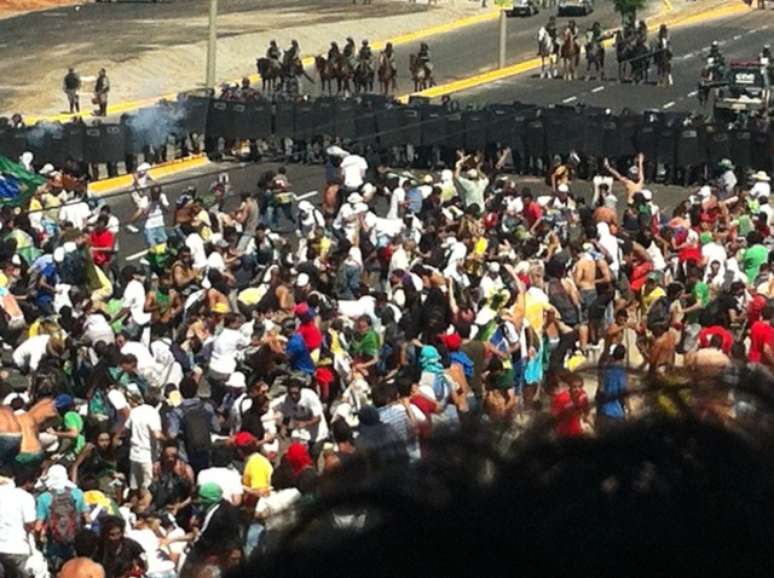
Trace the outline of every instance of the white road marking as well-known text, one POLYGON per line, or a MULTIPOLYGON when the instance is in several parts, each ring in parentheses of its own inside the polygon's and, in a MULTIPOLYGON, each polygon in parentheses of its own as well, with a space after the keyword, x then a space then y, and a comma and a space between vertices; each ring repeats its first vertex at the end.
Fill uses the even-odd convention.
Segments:
POLYGON ((590 91, 593 93, 597 93, 603 91, 605 88, 605 86, 599 86, 590 91))
POLYGON ((137 260, 145 256, 148 252, 147 250, 144 250, 137 253, 130 255, 125 258, 126 261, 132 261, 137 260))
POLYGON ((573 97, 566 98, 561 102, 565 103, 569 103, 574 101, 577 100, 577 96, 571 96, 573 97))
POLYGON ((740 34, 733 36, 733 40, 738 40, 743 36, 740 34))
POLYGON ((693 91, 689 93, 688 93, 687 97, 690 98, 691 98, 695 97, 698 93, 698 91, 693 91))
POLYGON ((662 106, 663 109, 668 109, 672 107, 676 104, 675 101, 671 101, 662 106))

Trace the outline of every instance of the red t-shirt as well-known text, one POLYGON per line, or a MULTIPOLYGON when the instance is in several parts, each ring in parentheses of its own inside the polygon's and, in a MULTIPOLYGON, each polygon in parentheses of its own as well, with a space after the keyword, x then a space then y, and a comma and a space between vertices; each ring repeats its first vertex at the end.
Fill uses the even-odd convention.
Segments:
POLYGON ((707 327, 701 330, 698 336, 699 342, 702 348, 709 346, 710 339, 715 335, 719 335, 722 340, 721 348, 724 353, 729 354, 734 340, 732 334, 723 327, 718 325, 707 327))
POLYGON ((551 402, 551 411, 552 415, 556 420, 556 433, 561 437, 572 437, 582 435, 581 416, 581 410, 573 399, 569 390, 563 390, 553 395, 551 402))
POLYGON ((696 263, 700 263, 702 259, 701 249, 697 247, 685 247, 678 253, 678 258, 681 263, 692 261, 696 263))
MULTIPOLYGON (((106 229, 101 232, 95 231, 97 230, 91 232, 90 237, 91 243, 93 247, 103 249, 112 249, 114 245, 114 235, 108 230, 106 229)), ((110 254, 103 251, 93 251, 93 260, 96 266, 101 266, 109 261, 111 257, 110 254)))
POLYGON ((523 212, 529 226, 531 227, 537 221, 542 218, 543 213, 541 208, 537 202, 531 201, 525 208, 524 206, 523 212))
POLYGON ((766 344, 774 345, 774 328, 766 321, 759 320, 753 323, 750 332, 750 348, 748 356, 748 360, 753 363, 761 363, 763 349, 766 344))
POLYGON ((310 353, 316 349, 319 348, 322 342, 322 335, 319 329, 313 321, 307 322, 309 323, 300 324, 297 330, 302 337, 305 343, 307 348, 310 353))

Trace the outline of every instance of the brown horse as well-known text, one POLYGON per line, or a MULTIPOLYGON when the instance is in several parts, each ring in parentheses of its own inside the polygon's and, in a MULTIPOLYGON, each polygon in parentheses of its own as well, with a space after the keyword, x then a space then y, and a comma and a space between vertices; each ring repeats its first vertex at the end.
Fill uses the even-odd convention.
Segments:
POLYGON ((262 82, 262 89, 264 92, 268 91, 274 91, 282 81, 282 67, 272 60, 265 57, 257 59, 256 63, 257 71, 261 78, 262 82))
POLYGON ((345 95, 350 95, 352 88, 354 76, 354 71, 348 58, 340 54, 334 66, 337 82, 337 95, 343 91, 345 95))
POLYGON ((432 73, 427 67, 420 63, 416 54, 410 54, 410 64, 409 66, 412 79, 414 82, 414 92, 425 90, 435 85, 432 73))
POLYGON ((576 77, 576 69, 579 62, 580 51, 580 47, 575 36, 568 27, 562 34, 562 38, 559 53, 562 61, 563 77, 566 80, 574 80, 576 77))
POLYGON ((336 80, 338 84, 337 94, 340 89, 340 81, 338 77, 335 63, 326 59, 323 55, 318 55, 315 59, 315 67, 319 76, 321 85, 320 89, 320 93, 323 94, 327 84, 328 94, 332 95, 333 81, 336 80))
POLYGON ((377 75, 384 95, 388 95, 391 87, 393 91, 397 91, 397 71, 394 65, 387 60, 384 56, 380 56, 380 61, 377 75))
POLYGON ((371 66, 365 61, 362 60, 358 62, 354 72, 354 87, 356 92, 369 92, 373 90, 374 82, 374 72, 371 66))

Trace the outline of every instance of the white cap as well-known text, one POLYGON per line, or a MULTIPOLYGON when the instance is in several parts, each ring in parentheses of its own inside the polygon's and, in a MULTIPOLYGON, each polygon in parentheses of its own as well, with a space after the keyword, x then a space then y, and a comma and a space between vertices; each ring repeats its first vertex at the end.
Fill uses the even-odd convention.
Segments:
POLYGON ((39 172, 40 175, 46 176, 55 171, 54 167, 51 163, 46 163, 41 169, 39 172))
POLYGON ((761 170, 760 170, 753 175, 753 179, 757 181, 769 182, 771 180, 767 173, 765 171, 761 170))
POLYGON ((499 273, 500 271, 500 264, 496 262, 489 262, 487 266, 489 272, 495 273, 499 273))
POLYGON ((238 371, 231 374, 226 382, 226 387, 230 387, 236 389, 246 389, 246 378, 244 373, 238 371))
POLYGON ((349 204, 353 204, 362 203, 363 201, 363 197, 358 193, 352 193, 347 197, 347 201, 349 204))
POLYGON ((303 288, 308 286, 310 281, 309 275, 305 273, 300 273, 297 278, 295 283, 296 287, 303 288))
POLYGON ((343 157, 348 155, 348 152, 339 147, 334 145, 330 147, 325 152, 330 156, 343 157))
POLYGON ((137 172, 140 173, 147 172, 151 169, 151 165, 146 162, 142 162, 137 168, 137 172))
POLYGON ((653 197, 653 193, 649 190, 646 189, 641 191, 641 193, 646 201, 652 201, 653 197))
POLYGON ((698 193, 697 193, 700 198, 706 198, 710 196, 711 194, 711 190, 709 186, 708 185, 704 185, 699 189, 698 193))
POLYGON ((423 183, 426 184, 432 185, 434 182, 433 176, 430 174, 426 174, 423 178, 423 183))

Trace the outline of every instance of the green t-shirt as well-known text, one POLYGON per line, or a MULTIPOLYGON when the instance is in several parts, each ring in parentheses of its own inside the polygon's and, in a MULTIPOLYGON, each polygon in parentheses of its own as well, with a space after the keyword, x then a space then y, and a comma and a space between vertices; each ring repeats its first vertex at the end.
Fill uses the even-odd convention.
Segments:
POLYGON ((692 291, 692 294, 702 306, 706 306, 709 301, 710 293, 709 288, 706 283, 702 281, 698 281, 695 285, 692 291))
POLYGON ((354 356, 378 357, 380 350, 380 346, 378 334, 372 329, 365 333, 362 337, 354 337, 351 348, 351 354, 354 356))
POLYGON ((74 444, 68 452, 76 455, 80 453, 85 444, 85 439, 83 435, 84 423, 82 418, 76 411, 70 411, 65 414, 63 420, 64 429, 67 430, 75 429, 78 433, 74 444))
POLYGON ((744 271, 747 277, 749 283, 754 282, 759 273, 760 266, 768 260, 768 250, 763 245, 755 244, 744 251, 743 260, 744 271))

